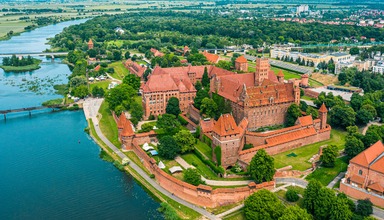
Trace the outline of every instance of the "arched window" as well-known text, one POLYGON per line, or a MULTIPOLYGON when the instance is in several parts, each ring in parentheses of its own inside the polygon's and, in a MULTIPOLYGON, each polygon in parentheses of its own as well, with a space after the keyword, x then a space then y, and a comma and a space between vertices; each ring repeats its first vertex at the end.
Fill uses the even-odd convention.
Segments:
POLYGON ((362 173, 362 170, 359 170, 358 173, 360 175, 362 175, 363 171, 362 173))

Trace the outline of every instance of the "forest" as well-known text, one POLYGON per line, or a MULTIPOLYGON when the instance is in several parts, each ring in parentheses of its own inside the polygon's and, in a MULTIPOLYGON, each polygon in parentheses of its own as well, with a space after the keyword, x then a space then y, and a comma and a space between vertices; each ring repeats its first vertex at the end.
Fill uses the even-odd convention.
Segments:
POLYGON ((313 23, 304 24, 275 21, 261 18, 247 19, 242 19, 238 17, 229 15, 221 15, 209 13, 187 12, 175 12, 168 11, 164 12, 144 12, 114 15, 108 15, 97 17, 79 25, 69 27, 51 41, 53 46, 67 50, 84 47, 84 42, 92 38, 95 42, 102 43, 106 41, 117 40, 130 40, 136 46, 141 46, 148 50, 151 47, 161 47, 169 45, 175 46, 182 46, 186 45, 197 48, 223 48, 224 46, 235 45, 249 44, 255 47, 261 46, 265 43, 269 44, 290 42, 300 44, 328 43, 331 39, 339 39, 352 36, 357 37, 364 36, 368 38, 374 38, 378 41, 384 41, 384 30, 370 27, 348 26, 343 27, 313 23), (113 30, 118 27, 124 29, 125 33, 119 34, 113 30))

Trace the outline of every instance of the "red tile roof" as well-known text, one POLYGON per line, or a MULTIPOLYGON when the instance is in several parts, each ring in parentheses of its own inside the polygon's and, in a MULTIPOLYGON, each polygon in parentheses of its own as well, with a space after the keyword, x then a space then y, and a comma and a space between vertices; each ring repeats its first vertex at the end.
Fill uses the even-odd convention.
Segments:
POLYGON ((309 127, 311 128, 308 128, 287 133, 280 135, 274 137, 268 138, 266 140, 268 146, 273 146, 288 142, 292 142, 290 141, 301 139, 309 136, 316 135, 317 133, 314 127, 309 127))
POLYGON ((139 64, 130 60, 129 58, 124 64, 125 67, 133 74, 134 74, 139 77, 142 77, 147 68, 148 67, 142 66, 139 64))
POLYGON ((277 76, 282 77, 284 77, 283 71, 281 70, 280 70, 277 76))
POLYGON ((93 43, 92 39, 89 39, 88 45, 93 45, 93 43))
POLYGON ((151 48, 150 50, 156 58, 157 57, 159 56, 160 57, 164 56, 164 53, 161 52, 154 48, 151 48))
POLYGON ((123 129, 125 124, 127 120, 124 112, 122 112, 119 118, 117 125, 119 129, 123 129))
POLYGON ((213 130, 216 133, 220 136, 223 136, 240 134, 240 130, 231 114, 223 114, 225 115, 221 115, 217 122, 215 124, 213 130))
POLYGON ((309 116, 303 116, 298 118, 297 120, 299 123, 300 124, 303 126, 313 125, 314 123, 311 115, 307 115, 309 116))
POLYGON ((235 62, 242 63, 247 63, 248 62, 246 58, 243 56, 238 56, 240 57, 236 58, 235 62))
POLYGON ((366 186, 369 188, 378 192, 379 192, 383 193, 384 191, 383 186, 379 185, 381 184, 377 182, 375 183, 374 183, 370 185, 366 186))
POLYGON ((124 125, 124 127, 121 133, 121 136, 123 136, 127 137, 132 136, 134 135, 133 126, 130 120, 128 118, 126 122, 124 125))
POLYGON ((325 113, 328 112, 328 111, 324 103, 323 103, 319 110, 319 112, 325 113))
POLYGON ((381 155, 382 157, 377 159, 372 165, 371 163, 370 169, 381 173, 384 174, 384 156, 383 154, 381 155))
POLYGON ((358 175, 354 175, 350 177, 350 181, 351 181, 358 184, 363 185, 364 183, 364 177, 358 175))
POLYGON ((205 133, 212 132, 214 127, 214 120, 212 119, 208 120, 200 120, 200 124, 202 132, 205 133))
POLYGON ((368 168, 371 164, 376 159, 381 155, 384 153, 384 147, 382 142, 380 141, 377 142, 362 152, 350 160, 350 163, 352 163, 368 168))
POLYGON ((206 57, 207 61, 211 63, 216 63, 218 62, 220 57, 218 55, 209 53, 205 51, 202 53, 205 57, 206 57))
POLYGON ((94 68, 94 71, 99 71, 101 67, 102 66, 98 65, 94 68))

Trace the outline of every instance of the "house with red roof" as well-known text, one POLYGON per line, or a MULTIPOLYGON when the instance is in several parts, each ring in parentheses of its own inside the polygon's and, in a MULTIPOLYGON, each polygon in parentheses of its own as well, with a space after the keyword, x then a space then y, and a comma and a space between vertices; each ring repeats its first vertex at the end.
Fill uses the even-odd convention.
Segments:
POLYGON ((218 62, 220 59, 219 55, 215 54, 212 54, 206 51, 202 52, 202 54, 206 57, 207 61, 213 64, 219 63, 218 62))
POLYGON ((247 59, 243 56, 238 56, 240 57, 236 58, 235 63, 235 69, 238 71, 247 72, 248 70, 248 63, 247 59))
POLYGON ((364 199, 369 198, 373 204, 384 208, 384 147, 383 142, 379 141, 374 144, 350 160, 347 172, 344 179, 342 179, 339 190, 350 196, 357 199, 364 199))
POLYGON ((154 57, 163 57, 164 55, 164 53, 163 53, 158 50, 154 48, 152 48, 149 50, 153 53, 154 57))
POLYGON ((135 74, 136 76, 140 77, 142 81, 144 80, 143 76, 147 68, 146 66, 142 66, 139 64, 135 62, 130 59, 129 59, 123 63, 126 69, 128 69, 131 74, 135 74))

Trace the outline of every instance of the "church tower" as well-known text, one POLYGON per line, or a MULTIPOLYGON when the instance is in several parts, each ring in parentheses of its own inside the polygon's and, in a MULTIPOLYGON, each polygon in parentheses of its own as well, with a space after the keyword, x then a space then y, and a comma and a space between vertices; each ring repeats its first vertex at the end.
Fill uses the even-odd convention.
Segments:
POLYGON ((255 81, 255 86, 259 86, 265 79, 268 79, 268 75, 270 68, 269 62, 268 58, 264 58, 264 57, 262 58, 257 58, 256 61, 255 81))
POLYGON ((327 113, 328 111, 324 103, 323 103, 318 112, 319 112, 320 124, 320 129, 325 129, 327 124, 327 113))

